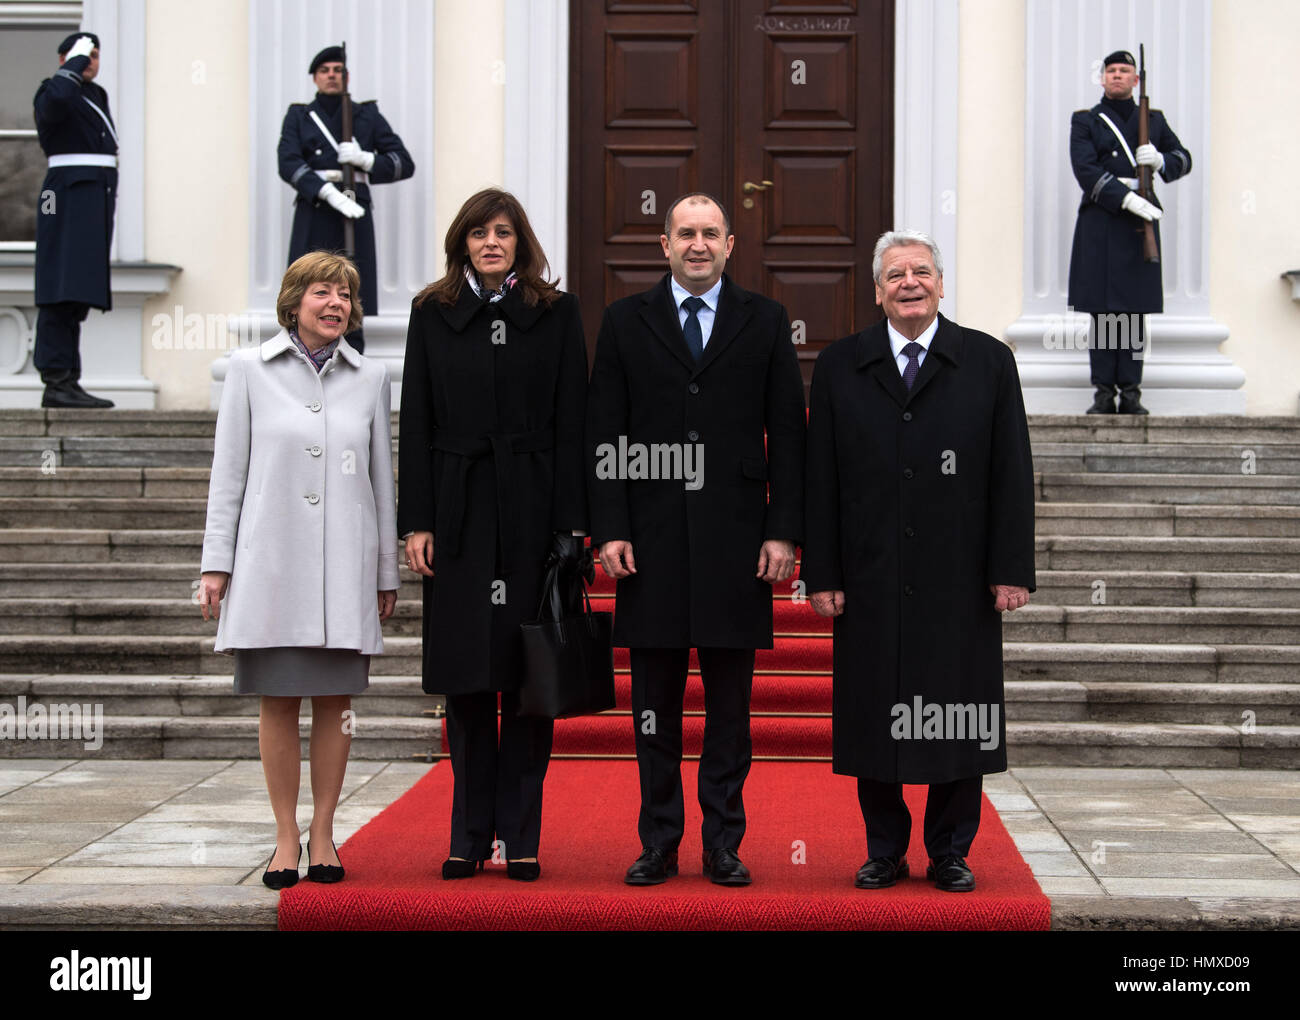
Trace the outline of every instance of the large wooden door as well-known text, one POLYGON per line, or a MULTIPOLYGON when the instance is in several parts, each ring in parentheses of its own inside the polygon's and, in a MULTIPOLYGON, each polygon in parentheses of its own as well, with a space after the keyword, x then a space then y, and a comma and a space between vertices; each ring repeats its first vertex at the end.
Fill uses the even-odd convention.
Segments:
POLYGON ((605 303, 651 286, 668 268, 658 243, 666 207, 682 192, 702 190, 716 195, 728 209, 737 243, 727 271, 739 284, 782 301, 791 315, 806 380, 820 348, 876 319, 869 260, 875 237, 892 223, 893 0, 847 0, 841 3, 749 0, 573 0, 571 7, 570 288, 579 294, 592 340, 605 303))

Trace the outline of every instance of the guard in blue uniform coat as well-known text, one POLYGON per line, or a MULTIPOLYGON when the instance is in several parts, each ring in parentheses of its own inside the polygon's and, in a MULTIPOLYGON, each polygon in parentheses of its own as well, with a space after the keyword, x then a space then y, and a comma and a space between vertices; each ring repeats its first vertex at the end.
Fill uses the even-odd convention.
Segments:
MULTIPOLYGON (((316 250, 343 251, 345 217, 355 220, 355 261, 361 277, 360 301, 365 315, 378 313, 376 257, 370 186, 410 178, 415 165, 403 143, 372 101, 353 102, 353 141, 341 143, 344 52, 338 45, 320 50, 308 69, 319 92, 310 104, 291 104, 283 122, 278 148, 279 175, 297 191, 288 258, 289 265, 305 253, 316 250), (355 197, 349 197, 342 189, 342 168, 345 163, 355 167, 355 197)), ((365 350, 362 329, 346 335, 350 345, 359 351, 365 350)))
POLYGON ((1116 51, 1105 57, 1103 79, 1105 96, 1094 108, 1071 115, 1070 153, 1073 171, 1083 191, 1075 228, 1069 273, 1068 301, 1071 308, 1090 314, 1090 369, 1096 395, 1088 413, 1116 413, 1115 390, 1120 389, 1119 413, 1147 414, 1140 402, 1142 360, 1146 350, 1145 314, 1164 310, 1160 263, 1147 263, 1142 256, 1143 221, 1153 222, 1158 246, 1162 210, 1153 188, 1151 202, 1136 194, 1139 166, 1151 166, 1168 183, 1189 173, 1193 161, 1158 109, 1149 110, 1149 144, 1138 146, 1138 107, 1132 95, 1138 82, 1137 62, 1129 51, 1116 51))
POLYGON ((58 48, 60 68, 41 83, 34 98, 34 115, 39 141, 49 164, 39 197, 36 233, 35 296, 38 312, 33 362, 45 385, 42 407, 109 408, 113 402, 93 396, 81 388, 80 327, 92 306, 107 312, 111 307, 109 259, 117 185, 117 137, 105 90, 93 81, 99 69, 99 40, 93 33, 76 33, 65 38, 58 48))

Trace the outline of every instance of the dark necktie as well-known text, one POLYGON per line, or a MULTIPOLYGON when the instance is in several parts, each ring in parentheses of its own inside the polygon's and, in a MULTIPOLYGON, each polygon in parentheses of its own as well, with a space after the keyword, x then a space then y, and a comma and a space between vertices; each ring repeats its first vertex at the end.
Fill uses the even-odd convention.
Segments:
POLYGON ((916 379, 920 368, 919 355, 924 352, 925 348, 914 340, 903 346, 902 352, 909 360, 902 373, 902 378, 906 388, 910 391, 916 379))
POLYGON ((687 312, 687 317, 683 327, 683 333, 689 348, 696 362, 700 361, 704 352, 704 345, 701 326, 697 317, 698 311, 706 306, 706 302, 698 297, 692 296, 687 298, 682 302, 682 306, 687 312))

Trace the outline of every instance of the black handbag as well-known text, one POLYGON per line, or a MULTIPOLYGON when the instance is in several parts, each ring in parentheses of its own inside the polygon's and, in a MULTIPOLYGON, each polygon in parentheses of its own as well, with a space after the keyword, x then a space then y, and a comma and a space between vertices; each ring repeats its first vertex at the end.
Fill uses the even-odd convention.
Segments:
POLYGON ((521 623, 525 663, 518 714, 556 719, 597 713, 615 707, 615 696, 612 635, 613 613, 592 611, 582 570, 566 569, 558 558, 548 565, 536 621, 521 623))

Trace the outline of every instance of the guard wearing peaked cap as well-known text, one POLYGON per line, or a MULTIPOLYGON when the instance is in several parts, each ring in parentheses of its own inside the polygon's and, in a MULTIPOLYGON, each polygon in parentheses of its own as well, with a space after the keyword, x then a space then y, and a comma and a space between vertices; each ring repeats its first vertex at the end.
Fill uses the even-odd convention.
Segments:
POLYGON ((1090 372, 1096 398, 1087 413, 1116 413, 1116 388, 1119 392, 1119 413, 1147 414, 1139 399, 1143 360, 1147 351, 1146 314, 1164 310, 1160 263, 1143 260, 1143 221, 1152 222, 1159 247, 1159 221, 1164 212, 1153 191, 1149 202, 1136 192, 1140 167, 1151 166, 1167 183, 1189 173, 1193 161, 1159 109, 1149 110, 1149 143, 1138 145, 1139 111, 1133 95, 1139 79, 1136 57, 1129 50, 1116 50, 1104 58, 1103 97, 1092 109, 1074 112, 1071 119, 1070 156, 1074 174, 1082 189, 1073 241, 1069 273, 1068 300, 1072 309, 1090 314, 1090 372))
MULTIPOLYGON (((315 55, 308 68, 318 92, 310 104, 291 104, 283 122, 278 148, 279 175, 297 192, 288 256, 288 263, 313 250, 343 251, 345 218, 354 220, 355 250, 352 257, 361 275, 360 303, 365 315, 378 313, 377 265, 370 186, 407 179, 414 173, 414 163, 401 138, 391 128, 374 101, 352 102, 352 141, 342 141, 342 105, 346 72, 343 47, 330 45, 315 55), (349 195, 343 189, 343 165, 355 168, 355 194, 349 195)), ((364 336, 360 328, 346 337, 358 351, 364 350, 364 336)))
POLYGON ((66 37, 58 47, 59 69, 40 84, 33 101, 37 134, 49 166, 38 199, 36 235, 35 300, 38 310, 33 362, 45 385, 41 406, 60 408, 109 408, 113 402, 91 395, 81 387, 80 329, 91 308, 111 310, 109 255, 116 199, 118 138, 106 91, 94 81, 99 69, 99 39, 92 33, 79 32, 66 37))

